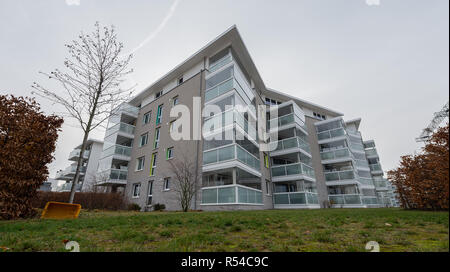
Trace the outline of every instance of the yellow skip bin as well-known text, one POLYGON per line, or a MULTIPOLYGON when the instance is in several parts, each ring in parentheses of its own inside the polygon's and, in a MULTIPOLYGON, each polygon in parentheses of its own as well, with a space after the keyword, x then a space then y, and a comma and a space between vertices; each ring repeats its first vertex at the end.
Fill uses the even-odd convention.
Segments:
POLYGON ((45 207, 41 215, 41 219, 74 219, 78 218, 81 209, 81 205, 79 204, 71 204, 67 203, 57 202, 49 201, 51 202, 47 202, 45 207))

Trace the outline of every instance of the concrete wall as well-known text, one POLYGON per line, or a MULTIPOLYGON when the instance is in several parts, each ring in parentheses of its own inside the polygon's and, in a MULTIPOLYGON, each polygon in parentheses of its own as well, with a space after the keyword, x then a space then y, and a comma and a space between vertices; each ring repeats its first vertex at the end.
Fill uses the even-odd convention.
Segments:
POLYGON ((147 201, 149 186, 149 182, 153 180, 153 204, 158 203, 165 204, 167 210, 181 210, 177 195, 173 188, 173 173, 170 169, 170 165, 166 158, 166 154, 167 148, 174 147, 174 160, 185 157, 201 163, 201 156, 202 152, 197 150, 198 146, 202 144, 198 141, 174 141, 169 134, 169 123, 177 118, 170 116, 170 111, 172 107, 172 99, 177 96, 181 105, 186 105, 191 111, 191 136, 192 134, 192 119, 193 97, 199 96, 204 85, 204 80, 203 71, 195 75, 170 91, 162 95, 159 99, 155 100, 141 108, 137 121, 135 135, 135 139, 132 151, 131 160, 129 164, 128 181, 125 192, 126 196, 131 203, 135 203, 139 205, 143 208, 147 205, 147 201), (157 153, 157 163, 154 176, 149 176, 150 170, 151 157, 153 153, 157 153), (160 104, 164 104, 161 125, 155 126, 157 109, 160 104), (134 183, 141 183, 141 190, 139 198, 132 198, 132 188, 134 183), (144 169, 140 171, 136 171, 136 159, 145 155, 144 169), (155 149, 153 147, 156 127, 160 127, 160 136, 159 147, 155 149), (146 132, 150 133, 147 145, 139 147, 140 136, 146 132), (149 123, 144 126, 142 122, 143 115, 151 110, 151 119, 149 123), (172 183, 169 190, 163 190, 164 180, 167 177, 172 177, 172 183))
POLYGON ((320 120, 307 116, 306 117, 306 125, 308 130, 310 147, 312 158, 312 165, 314 169, 315 173, 319 204, 320 204, 321 208, 324 208, 324 202, 329 200, 328 199, 327 187, 325 183, 325 178, 321 161, 320 151, 318 141, 316 129, 314 123, 320 121, 320 120))

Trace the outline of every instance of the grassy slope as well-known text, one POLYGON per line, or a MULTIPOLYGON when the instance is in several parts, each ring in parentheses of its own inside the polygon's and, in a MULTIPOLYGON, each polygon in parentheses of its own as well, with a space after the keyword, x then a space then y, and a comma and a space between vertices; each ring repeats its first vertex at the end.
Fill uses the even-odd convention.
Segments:
POLYGON ((371 240, 379 242, 381 251, 449 251, 449 212, 439 212, 404 211, 397 209, 322 209, 320 210, 280 210, 217 212, 170 213, 102 212, 82 212, 78 220, 41 220, 37 219, 0 222, 0 246, 8 247, 13 251, 63 251, 63 239, 78 241, 81 251, 364 251, 365 244, 371 240))

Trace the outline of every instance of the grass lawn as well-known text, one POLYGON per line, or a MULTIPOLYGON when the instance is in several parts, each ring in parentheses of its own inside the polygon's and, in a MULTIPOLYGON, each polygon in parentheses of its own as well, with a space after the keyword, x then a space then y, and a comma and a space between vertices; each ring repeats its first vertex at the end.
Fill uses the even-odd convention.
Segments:
POLYGON ((106 212, 82 211, 78 220, 43 220, 37 219, 10 221, 0 221, 0 246, 7 247, 11 251, 64 251, 63 240, 73 240, 79 242, 81 251, 333 251, 337 252, 348 251, 365 251, 365 244, 369 241, 378 241, 381 251, 449 251, 449 212, 406 211, 398 209, 322 209, 318 210, 278 210, 215 212, 152 212, 148 213, 132 212, 106 212))

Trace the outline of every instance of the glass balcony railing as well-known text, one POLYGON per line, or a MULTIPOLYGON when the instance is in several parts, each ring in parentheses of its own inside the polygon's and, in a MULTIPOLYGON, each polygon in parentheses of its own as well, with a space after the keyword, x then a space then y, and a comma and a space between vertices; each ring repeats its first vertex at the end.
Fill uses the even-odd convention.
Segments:
POLYGON ((371 171, 382 171, 381 165, 379 164, 373 164, 369 165, 371 171))
POLYGON ((318 204, 318 200, 317 193, 305 192, 288 192, 284 193, 274 193, 274 204, 279 205, 286 205, 305 204, 318 204))
POLYGON ((344 148, 340 149, 332 150, 329 151, 321 152, 321 159, 323 160, 327 160, 343 158, 351 158, 350 152, 349 152, 348 148, 344 148))
POLYGON ((374 184, 372 178, 358 177, 357 179, 361 184, 366 185, 373 186, 374 184))
POLYGON ((369 164, 368 164, 367 160, 359 160, 355 159, 356 166, 360 167, 369 168, 369 164))
POLYGON ((270 129, 275 126, 275 124, 279 127, 280 127, 291 124, 296 123, 304 130, 307 131, 306 125, 304 123, 300 118, 293 113, 292 113, 276 118, 274 118, 268 121, 267 124, 267 128, 270 129))
POLYGON ((222 186, 210 188, 202 188, 202 204, 231 204, 229 203, 238 204, 262 204, 262 191, 240 185, 225 185, 227 186, 222 186))
POLYGON ((378 156, 377 150, 374 148, 372 149, 366 149, 365 152, 367 156, 378 156))
MULTIPOLYGON (((256 141, 257 139, 257 133, 256 129, 253 124, 249 123, 242 115, 242 114, 234 110, 230 110, 223 112, 205 120, 204 127, 205 129, 209 128, 209 129, 213 128, 214 130, 231 125, 234 122, 242 128, 242 130, 250 136, 250 138, 256 141)), ((204 132, 209 132, 208 130, 204 132)))
POLYGON ((347 180, 351 180, 355 178, 355 174, 353 170, 347 170, 345 171, 338 171, 325 173, 325 177, 326 181, 332 181, 347 180))
MULTIPOLYGON (((76 149, 72 151, 71 151, 69 155, 69 159, 78 159, 80 155, 81 149, 76 149)), ((86 159, 88 159, 89 158, 90 150, 85 150, 83 154, 83 158, 86 159)))
POLYGON ((127 180, 127 178, 128 170, 116 169, 111 169, 110 171, 109 178, 113 180, 127 180))
POLYGON ((134 135, 135 127, 135 126, 129 124, 123 123, 119 123, 111 127, 106 130, 106 137, 117 132, 123 132, 129 134, 134 135))
POLYGON ((373 182, 376 188, 386 188, 387 186, 387 184, 385 180, 374 180, 373 182))
POLYGON ((361 197, 360 195, 356 194, 343 194, 339 195, 330 195, 328 196, 330 203, 330 204, 334 205, 338 204, 343 205, 348 204, 353 205, 362 204, 361 197))
POLYGON ((277 146, 275 150, 276 151, 289 149, 294 148, 300 148, 307 152, 309 154, 311 154, 309 145, 306 141, 301 138, 297 137, 291 137, 293 138, 289 138, 272 143, 277 146))
POLYGON ((345 135, 346 133, 344 129, 345 128, 339 128, 331 130, 321 132, 317 134, 318 136, 318 140, 321 140, 333 138, 345 135))
POLYGON ((128 157, 131 156, 131 152, 132 148, 127 146, 118 145, 114 145, 104 150, 103 151, 103 157, 107 157, 113 155, 119 155, 128 157))
POLYGON ((295 175, 304 175, 311 178, 315 178, 315 174, 313 168, 303 163, 295 163, 293 164, 281 165, 277 166, 273 166, 271 167, 272 175, 273 177, 277 177, 295 175))
POLYGON ((233 144, 228 146, 216 149, 209 151, 205 151, 203 154, 203 165, 206 165, 236 159, 240 161, 250 167, 256 170, 260 171, 260 160, 248 152, 248 151, 236 144, 233 144))
POLYGON ((232 60, 231 54, 228 54, 219 60, 211 64, 208 69, 210 73, 212 73, 216 71, 227 64, 231 62, 232 60))
POLYGON ((139 108, 131 105, 127 103, 124 103, 119 106, 119 111, 121 111, 132 115, 133 116, 137 116, 139 112, 139 108))
POLYGON ((376 205, 378 204, 378 200, 377 197, 373 196, 374 197, 370 196, 371 197, 367 196, 363 196, 362 199, 362 203, 366 205, 376 205))
POLYGON ((243 148, 238 145, 236 145, 236 149, 237 159, 242 162, 248 166, 252 167, 253 169, 260 170, 260 160, 251 154, 243 148))

